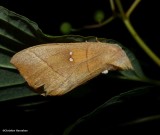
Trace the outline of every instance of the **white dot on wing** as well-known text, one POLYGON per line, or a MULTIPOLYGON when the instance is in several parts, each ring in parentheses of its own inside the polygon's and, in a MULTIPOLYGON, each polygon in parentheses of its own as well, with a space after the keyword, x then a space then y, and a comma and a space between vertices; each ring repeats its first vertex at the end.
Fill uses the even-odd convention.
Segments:
POLYGON ((101 73, 103 74, 107 74, 108 72, 108 70, 105 70, 101 73))
POLYGON ((72 62, 73 60, 73 58, 68 58, 70 59, 68 60, 72 62))
POLYGON ((71 55, 74 53, 72 52, 68 53, 71 55))

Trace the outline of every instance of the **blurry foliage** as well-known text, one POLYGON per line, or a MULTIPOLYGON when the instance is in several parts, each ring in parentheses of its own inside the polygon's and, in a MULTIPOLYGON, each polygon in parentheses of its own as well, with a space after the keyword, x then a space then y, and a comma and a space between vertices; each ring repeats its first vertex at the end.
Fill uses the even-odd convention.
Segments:
POLYGON ((99 23, 100 23, 104 20, 105 16, 104 12, 101 10, 97 10, 94 15, 94 20, 99 23))
POLYGON ((69 34, 71 32, 72 28, 71 24, 67 22, 63 22, 60 27, 60 31, 64 34, 69 34))

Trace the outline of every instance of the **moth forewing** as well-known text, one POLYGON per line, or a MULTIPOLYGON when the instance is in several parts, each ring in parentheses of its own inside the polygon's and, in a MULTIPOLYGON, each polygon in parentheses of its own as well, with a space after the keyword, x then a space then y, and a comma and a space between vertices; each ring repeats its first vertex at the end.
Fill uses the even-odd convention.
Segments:
POLYGON ((52 43, 34 46, 23 50, 19 52, 12 57, 11 62, 19 71, 22 76, 23 76, 30 86, 34 88, 37 92, 39 87, 44 87, 44 91, 39 91, 43 95, 49 95, 53 96, 58 95, 62 95, 70 91, 76 87, 91 79, 99 74, 104 71, 119 69, 125 70, 126 69, 132 69, 132 66, 126 54, 121 47, 115 44, 104 43, 98 42, 83 42, 81 43, 52 43))

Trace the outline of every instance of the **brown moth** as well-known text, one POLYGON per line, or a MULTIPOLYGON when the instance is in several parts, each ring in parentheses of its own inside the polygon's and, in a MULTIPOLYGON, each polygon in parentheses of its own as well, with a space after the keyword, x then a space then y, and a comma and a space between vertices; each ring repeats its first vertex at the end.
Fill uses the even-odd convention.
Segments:
POLYGON ((132 66, 126 54, 121 47, 116 44, 105 43, 97 42, 82 42, 80 43, 52 43, 39 45, 28 48, 21 51, 17 53, 12 57, 11 62, 19 71, 22 76, 23 76, 30 86, 34 88, 36 92, 38 92, 44 95, 48 95, 53 96, 58 95, 62 95, 72 90, 76 87, 98 75, 102 72, 103 73, 108 73, 108 70, 114 70, 119 69, 123 70, 132 69, 132 66), (44 90, 40 92, 37 88, 44 87, 44 90))

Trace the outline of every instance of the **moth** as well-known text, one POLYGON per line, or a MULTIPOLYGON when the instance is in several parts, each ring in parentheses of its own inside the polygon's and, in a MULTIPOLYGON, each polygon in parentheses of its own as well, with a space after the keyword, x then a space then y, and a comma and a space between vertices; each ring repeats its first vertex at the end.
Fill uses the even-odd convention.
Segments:
POLYGON ((98 42, 80 42, 76 43, 52 43, 37 45, 23 50, 15 54, 11 59, 11 63, 16 67, 27 82, 34 90, 42 95, 48 95, 53 96, 62 95, 72 90, 78 86, 100 74, 101 73, 108 73, 109 70, 115 70, 119 69, 122 70, 133 69, 130 61, 123 49, 119 45, 115 44, 106 43, 98 42), (43 88, 43 91, 40 91, 39 88, 43 88))

